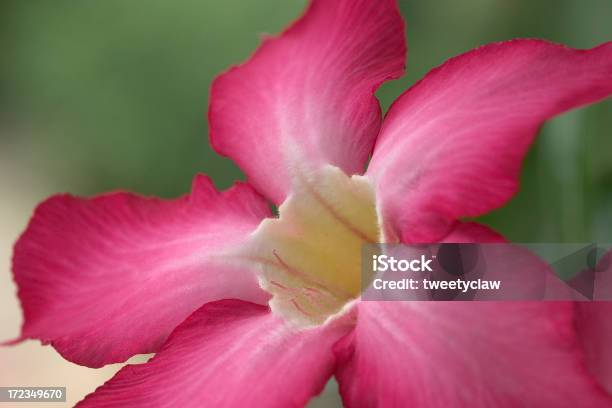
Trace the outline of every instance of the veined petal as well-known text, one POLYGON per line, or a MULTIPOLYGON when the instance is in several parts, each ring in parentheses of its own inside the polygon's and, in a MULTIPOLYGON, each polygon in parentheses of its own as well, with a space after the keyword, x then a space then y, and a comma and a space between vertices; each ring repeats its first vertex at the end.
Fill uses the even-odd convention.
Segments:
POLYGON ((211 142, 217 152, 236 161, 256 188, 276 204, 280 204, 288 193, 292 166, 305 160, 311 164, 329 163, 339 167, 349 175, 363 172, 380 125, 381 112, 373 91, 385 80, 398 77, 403 73, 405 54, 403 22, 394 0, 313 0, 305 14, 278 37, 268 38, 246 64, 231 69, 216 79, 212 87, 209 114, 211 142))
POLYGON ((21 339, 34 338, 53 345, 65 358, 79 364, 95 367, 126 360, 133 354, 155 352, 175 327, 205 302, 230 297, 265 302, 267 296, 259 289, 255 276, 248 271, 229 267, 214 255, 219 251, 243 241, 269 212, 266 202, 246 184, 240 184, 223 193, 217 192, 208 177, 198 176, 195 181, 191 195, 170 201, 141 197, 127 193, 114 193, 91 199, 76 198, 66 195, 52 197, 38 207, 27 229, 15 246, 13 269, 25 317, 21 339))
POLYGON ((375 181, 382 208, 383 217, 394 223, 395 234, 407 242, 430 242, 443 238, 457 218, 478 216, 502 205, 517 191, 521 162, 542 123, 551 117, 570 109, 600 100, 612 93, 612 42, 589 50, 576 50, 538 40, 516 40, 484 46, 452 59, 432 71, 421 81, 407 91, 394 103, 384 121, 367 174, 375 181))
POLYGON ((311 397, 319 393, 333 372, 335 362, 332 350, 333 343, 346 333, 346 327, 332 326, 302 331, 294 331, 265 307, 235 300, 225 300, 206 305, 197 311, 175 330, 159 353, 146 364, 126 366, 113 378, 80 403, 78 407, 113 407, 117 406, 144 407, 236 407, 257 406, 275 408, 303 407, 311 397))
POLYGON ((359 306, 357 327, 351 336, 341 341, 336 350, 340 358, 337 376, 344 402, 349 407, 471 407, 540 407, 544 408, 609 407, 612 401, 595 382, 584 367, 582 351, 577 341, 573 324, 573 307, 571 303, 483 302, 361 302, 359 306))

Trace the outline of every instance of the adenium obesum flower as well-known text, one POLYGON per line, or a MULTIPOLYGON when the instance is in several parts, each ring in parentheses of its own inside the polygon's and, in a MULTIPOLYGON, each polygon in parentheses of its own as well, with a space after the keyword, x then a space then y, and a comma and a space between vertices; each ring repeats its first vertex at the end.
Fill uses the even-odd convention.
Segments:
POLYGON ((21 339, 39 339, 54 346, 67 360, 91 367, 124 361, 138 353, 157 353, 148 363, 127 366, 82 402, 83 406, 301 407, 335 375, 345 404, 351 407, 589 407, 612 406, 612 353, 604 346, 612 341, 611 307, 605 303, 577 305, 567 302, 360 302, 360 247, 366 242, 503 242, 501 235, 478 223, 465 221, 505 204, 517 190, 521 162, 542 123, 548 118, 575 107, 598 101, 612 93, 612 42, 584 51, 537 40, 516 40, 483 46, 445 62, 400 96, 383 119, 374 92, 381 83, 403 74, 405 58, 404 24, 392 0, 313 0, 302 17, 278 37, 268 38, 247 62, 222 74, 212 85, 209 114, 211 143, 219 154, 232 158, 245 172, 249 180, 220 193, 206 176, 196 176, 191 194, 171 202, 119 192, 86 199, 61 194, 41 203, 15 249, 13 270, 25 316, 21 339), (272 215, 269 204, 278 205, 278 218, 272 215))

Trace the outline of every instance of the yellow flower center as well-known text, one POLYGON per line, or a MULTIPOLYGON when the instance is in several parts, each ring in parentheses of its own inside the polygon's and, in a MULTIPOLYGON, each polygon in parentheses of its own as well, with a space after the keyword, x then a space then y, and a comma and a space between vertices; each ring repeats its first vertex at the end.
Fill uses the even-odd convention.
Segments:
POLYGON ((279 208, 279 218, 264 220, 253 234, 249 245, 241 257, 259 265, 260 271, 260 285, 272 295, 270 306, 272 311, 299 327, 309 327, 319 325, 341 312, 346 304, 359 296, 362 288, 361 265, 362 244, 379 242, 382 238, 377 215, 374 191, 368 179, 362 176, 349 177, 336 167, 329 165, 310 173, 301 173, 295 176, 292 193, 279 208))

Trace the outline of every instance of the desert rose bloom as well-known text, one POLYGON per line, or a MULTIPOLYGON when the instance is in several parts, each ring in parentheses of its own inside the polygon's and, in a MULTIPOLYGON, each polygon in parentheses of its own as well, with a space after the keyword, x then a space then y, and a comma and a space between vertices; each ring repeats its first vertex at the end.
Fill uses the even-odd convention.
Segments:
POLYGON ((212 145, 219 154, 232 158, 245 172, 249 181, 219 193, 207 177, 197 175, 190 195, 169 201, 118 192, 87 199, 60 194, 41 203, 15 249, 13 270, 25 316, 21 339, 38 339, 55 347, 69 361, 92 367, 121 362, 138 353, 158 353, 148 363, 128 366, 80 403, 84 406, 171 407, 297 407, 305 405, 335 374, 345 405, 352 407, 589 407, 612 406, 612 353, 604 346, 612 341, 609 307, 597 304, 494 302, 360 302, 360 247, 367 242, 500 242, 502 236, 484 226, 463 220, 502 206, 517 190, 521 162, 543 121, 560 113, 604 98, 612 93, 612 42, 584 51, 537 40, 517 40, 487 45, 448 60, 399 97, 383 120, 374 92, 381 83, 403 74, 405 58, 404 23, 393 0, 313 0, 304 15, 278 37, 268 38, 247 62, 220 75, 212 86, 209 116, 212 145), (278 218, 271 214, 269 203, 279 206, 278 218))

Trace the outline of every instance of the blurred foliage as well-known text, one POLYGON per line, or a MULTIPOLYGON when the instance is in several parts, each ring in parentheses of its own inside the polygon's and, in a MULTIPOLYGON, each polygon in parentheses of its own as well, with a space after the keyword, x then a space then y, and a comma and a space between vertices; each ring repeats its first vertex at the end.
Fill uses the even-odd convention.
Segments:
MULTIPOLYGON (((276 33, 301 13, 305 0, 260 0, 256 1, 150 0, 144 2, 120 0, 28 0, 4 0, 0 6, 0 45, 3 51, 0 63, 0 150, 6 146, 20 146, 19 160, 28 166, 32 180, 42 175, 57 181, 69 192, 88 195, 119 188, 168 197, 186 192, 196 171, 210 174, 221 189, 227 187, 242 174, 229 160, 218 157, 208 145, 205 113, 210 82, 221 71, 248 58, 259 42, 258 33, 276 33)), ((608 101, 564 115, 547 124, 525 163, 521 193, 507 206, 482 219, 516 241, 576 241, 595 239, 612 241, 612 103, 608 101)), ((401 10, 406 19, 409 45, 408 74, 403 78, 383 86, 379 92, 383 108, 430 69, 450 57, 485 43, 519 37, 539 37, 584 49, 612 39, 612 3, 608 0, 464 0, 400 1, 401 10)))

